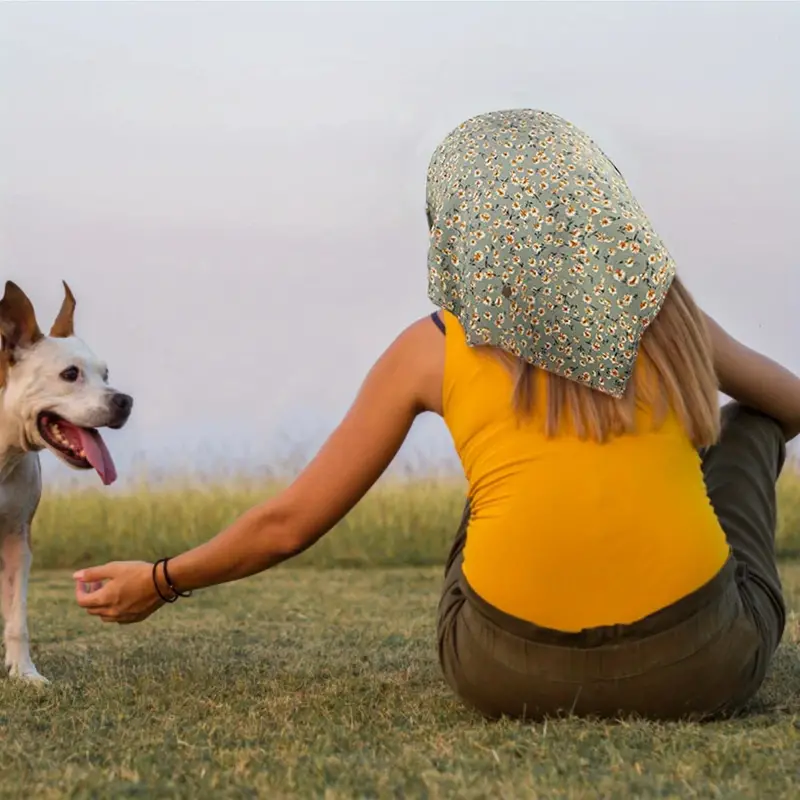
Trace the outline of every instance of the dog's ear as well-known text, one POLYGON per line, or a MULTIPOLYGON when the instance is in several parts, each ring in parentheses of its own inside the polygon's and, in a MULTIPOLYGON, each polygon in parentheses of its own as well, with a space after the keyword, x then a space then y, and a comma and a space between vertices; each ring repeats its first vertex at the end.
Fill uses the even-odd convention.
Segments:
POLYGON ((65 296, 60 310, 50 331, 50 336, 58 338, 66 338, 74 335, 74 326, 73 321, 76 302, 73 294, 66 282, 62 281, 65 292, 65 296))
POLYGON ((0 302, 0 336, 2 336, 2 349, 11 352, 16 349, 28 347, 42 339, 43 335, 37 324, 33 307, 30 301, 23 291, 13 281, 6 281, 4 294, 0 302))

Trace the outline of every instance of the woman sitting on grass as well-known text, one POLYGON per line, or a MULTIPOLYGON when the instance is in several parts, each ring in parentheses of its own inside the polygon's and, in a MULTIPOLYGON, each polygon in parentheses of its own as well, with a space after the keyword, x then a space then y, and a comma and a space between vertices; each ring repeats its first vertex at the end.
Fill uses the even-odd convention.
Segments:
POLYGON ((348 414, 304 472, 281 494, 253 508, 207 543, 168 560, 113 563, 76 572, 78 604, 107 622, 134 623, 194 589, 240 579, 273 567, 310 547, 352 509, 393 460, 416 416, 429 410, 444 417, 470 485, 467 506, 447 564, 438 617, 439 658, 447 683, 464 702, 488 716, 541 717, 565 712, 609 717, 633 713, 653 718, 700 718, 736 712, 757 692, 784 631, 785 609, 774 553, 777 479, 784 461, 786 440, 800 432, 800 379, 736 341, 700 311, 676 275, 673 261, 615 166, 583 132, 553 114, 523 110, 484 114, 462 124, 437 148, 428 170, 429 297, 441 310, 410 325, 375 364, 348 414), (719 409, 717 387, 736 401, 719 409))

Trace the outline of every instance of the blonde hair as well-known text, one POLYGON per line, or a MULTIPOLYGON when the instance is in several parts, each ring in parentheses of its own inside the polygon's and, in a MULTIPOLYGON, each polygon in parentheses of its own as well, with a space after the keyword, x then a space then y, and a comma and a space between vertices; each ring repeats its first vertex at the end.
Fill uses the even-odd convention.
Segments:
POLYGON ((652 408, 654 425, 659 426, 672 409, 696 448, 709 446, 718 439, 720 427, 718 384, 714 369, 711 345, 703 314, 681 281, 675 277, 660 311, 643 335, 633 375, 622 398, 617 399, 569 379, 544 371, 502 351, 495 351, 509 367, 515 379, 514 406, 519 416, 531 416, 534 406, 536 380, 545 380, 547 403, 545 425, 547 436, 556 435, 567 414, 580 438, 604 442, 612 436, 636 432, 636 406, 652 408))

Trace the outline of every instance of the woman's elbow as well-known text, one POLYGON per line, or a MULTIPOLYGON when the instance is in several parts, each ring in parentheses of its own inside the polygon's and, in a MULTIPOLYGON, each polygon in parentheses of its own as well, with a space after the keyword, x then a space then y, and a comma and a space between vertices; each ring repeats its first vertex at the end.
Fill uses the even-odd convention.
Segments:
POLYGON ((259 536, 268 554, 268 560, 283 561, 299 555, 313 543, 313 538, 309 537, 304 530, 300 513, 291 506, 276 499, 268 503, 258 511, 258 528, 259 536))

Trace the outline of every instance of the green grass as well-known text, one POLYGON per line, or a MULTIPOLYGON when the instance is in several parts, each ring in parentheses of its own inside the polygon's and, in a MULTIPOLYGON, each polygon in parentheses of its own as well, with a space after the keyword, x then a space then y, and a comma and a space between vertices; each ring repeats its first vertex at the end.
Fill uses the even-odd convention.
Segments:
MULTIPOLYGON (((463 507, 464 487, 459 481, 383 482, 333 533, 299 559, 306 569, 285 566, 239 584, 203 591, 135 627, 107 626, 84 614, 74 603, 68 568, 124 558, 150 558, 178 552, 213 535, 249 506, 277 490, 277 486, 246 483, 148 487, 122 494, 98 491, 46 495, 36 521, 33 576, 29 604, 35 663, 54 683, 43 690, 0 679, 0 798, 113 797, 327 797, 527 797, 795 797, 800 777, 800 563, 782 563, 787 597, 794 612, 768 682, 745 720, 707 725, 597 724, 568 719, 541 725, 487 723, 459 705, 443 684, 435 658, 434 625, 443 559, 463 507)), ((780 486, 779 551, 800 553, 800 476, 788 471, 780 486)))
MULTIPOLYGON (((230 480, 226 483, 189 483, 158 487, 143 485, 137 490, 120 494, 99 489, 75 492, 47 492, 37 515, 34 534, 36 568, 73 568, 111 560, 153 558, 176 553, 207 540, 252 505, 278 491, 278 484, 230 480)), ((326 537, 299 558, 298 564, 320 567, 352 567, 421 566, 442 564, 463 510, 465 485, 459 480, 416 480, 383 483, 371 491, 358 507, 326 537)), ((780 554, 800 555, 800 473, 788 469, 780 482, 780 514, 777 541, 780 554)))
POLYGON ((43 690, 0 679, 0 798, 122 797, 195 798, 297 797, 558 798, 692 797, 759 798, 796 797, 800 778, 800 565, 783 565, 787 597, 795 612, 771 674, 750 715, 740 721, 699 725, 629 722, 615 725, 566 720, 534 725, 486 722, 458 705, 442 682, 435 657, 434 620, 442 568, 300 570, 281 568, 238 584, 208 590, 163 610, 143 624, 127 627, 107 626, 87 616, 72 602, 70 573, 38 571, 31 584, 30 611, 36 666, 54 682, 43 690))

